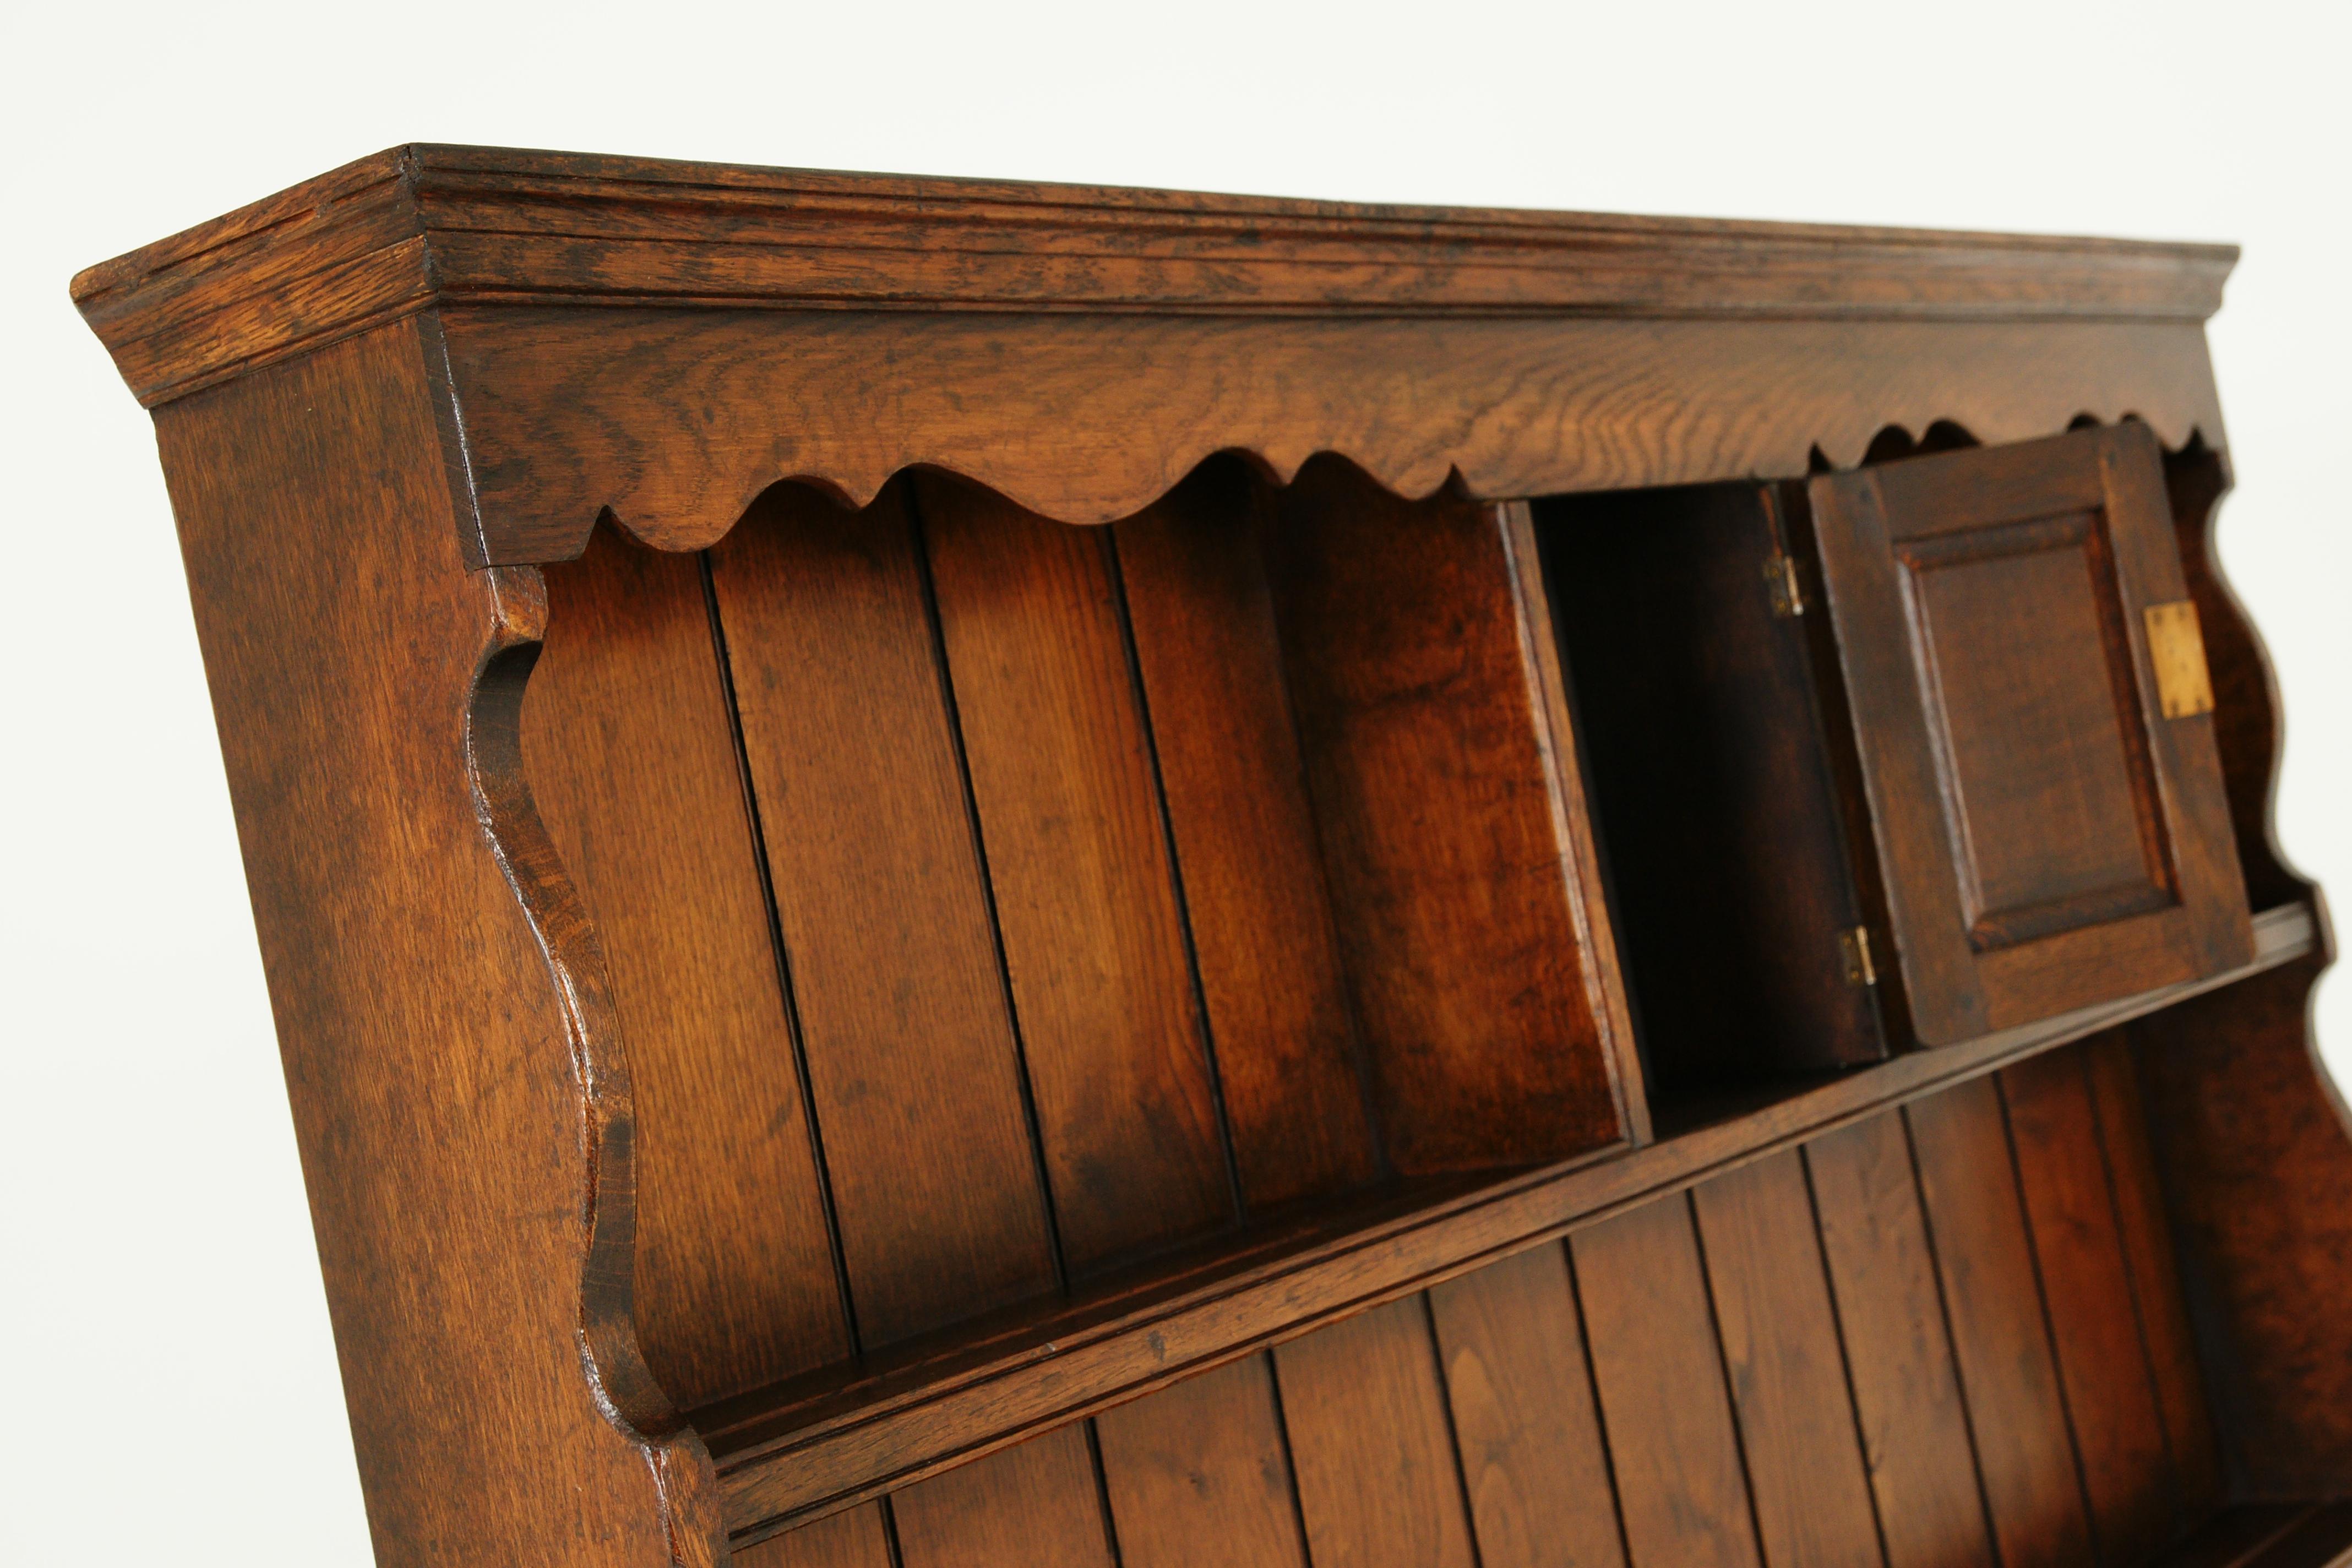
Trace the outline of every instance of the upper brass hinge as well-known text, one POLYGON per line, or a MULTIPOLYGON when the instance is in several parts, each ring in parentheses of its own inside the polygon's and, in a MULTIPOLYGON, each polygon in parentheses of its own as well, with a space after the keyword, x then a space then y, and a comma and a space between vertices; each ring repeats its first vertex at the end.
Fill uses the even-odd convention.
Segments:
POLYGON ((1785 553, 1776 552, 1765 560, 1763 571, 1774 615, 1784 618, 1801 616, 1807 608, 1795 559, 1785 553))
POLYGON ((1867 928, 1858 926, 1839 932, 1838 936, 1847 984, 1860 987, 1875 986, 1877 980, 1867 928))

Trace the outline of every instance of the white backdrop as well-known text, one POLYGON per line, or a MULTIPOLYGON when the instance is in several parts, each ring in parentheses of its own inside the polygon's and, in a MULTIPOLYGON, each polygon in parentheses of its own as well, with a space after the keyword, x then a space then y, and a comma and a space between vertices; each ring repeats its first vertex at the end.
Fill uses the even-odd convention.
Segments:
MULTIPOLYGON (((67 302, 72 271, 384 146, 423 139, 829 167, 1038 178, 1303 195, 2232 239, 2247 249, 2211 334, 2241 483, 2221 525, 2225 563, 2270 638, 2291 721, 2279 816, 2287 851, 2309 873, 2352 889, 2347 423, 2346 6, 2327 5, 1653 6, 1546 5, 1071 6, 597 6, 64 8, 24 4, 0 26, 5 145, 5 493, 16 510, 1 573, 0 822, 0 1338, 11 1363, 0 1407, 0 1560, 14 1564, 364 1564, 367 1541, 293 1143, 204 682, 149 425, 67 302)), ((2352 1079, 2352 988, 2339 977, 2321 991, 2322 1028, 2339 1078, 2352 1079)))

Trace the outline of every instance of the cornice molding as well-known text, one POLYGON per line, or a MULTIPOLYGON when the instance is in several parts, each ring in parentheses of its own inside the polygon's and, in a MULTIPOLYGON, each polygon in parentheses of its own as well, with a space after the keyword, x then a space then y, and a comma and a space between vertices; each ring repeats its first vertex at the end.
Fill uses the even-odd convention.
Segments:
POLYGON ((1274 316, 1699 318, 1990 321, 2069 320, 2199 322, 2217 310, 2236 247, 2048 237, 1283 200, 1095 187, 859 174, 420 144, 379 153, 79 274, 72 297, 148 406, 438 304, 1274 316))

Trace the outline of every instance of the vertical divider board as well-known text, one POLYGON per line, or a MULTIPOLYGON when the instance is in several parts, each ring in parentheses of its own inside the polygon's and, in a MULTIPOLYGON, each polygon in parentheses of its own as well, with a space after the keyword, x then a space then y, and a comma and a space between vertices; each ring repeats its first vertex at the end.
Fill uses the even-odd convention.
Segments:
POLYGON ((1263 534, 1276 618, 1379 1121, 1392 1164, 1407 1174, 1547 1162, 1622 1140, 1640 1126, 1630 1038, 1567 740, 1548 626, 1529 630, 1526 618, 1544 614, 1523 510, 1439 496, 1417 502, 1397 499, 1341 461, 1315 460, 1284 490, 1263 534))

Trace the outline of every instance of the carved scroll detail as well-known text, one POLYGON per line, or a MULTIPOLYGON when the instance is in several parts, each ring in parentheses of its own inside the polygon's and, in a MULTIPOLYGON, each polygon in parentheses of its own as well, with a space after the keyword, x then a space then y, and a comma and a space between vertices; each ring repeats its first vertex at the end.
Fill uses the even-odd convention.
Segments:
POLYGON ((626 1058, 600 937, 540 816, 523 772, 520 739, 523 694, 542 645, 548 607, 544 582, 537 569, 520 568, 486 573, 496 620, 477 671, 467 726, 467 765, 477 812, 496 858, 542 951, 558 995, 580 1097, 584 1247, 578 1333, 583 1367, 598 1407, 612 1424, 640 1447, 656 1479, 673 1568, 716 1568, 729 1561, 715 1474, 706 1447, 651 1375, 637 1344, 632 1308, 635 1229, 635 1114, 626 1058))

